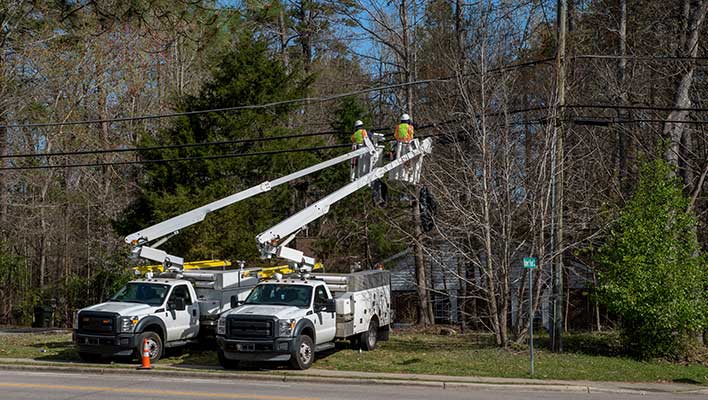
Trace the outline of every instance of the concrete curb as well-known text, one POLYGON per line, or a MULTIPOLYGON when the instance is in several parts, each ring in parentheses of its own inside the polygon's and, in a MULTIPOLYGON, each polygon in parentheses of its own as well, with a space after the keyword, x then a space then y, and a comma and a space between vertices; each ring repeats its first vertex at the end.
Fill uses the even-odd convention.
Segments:
POLYGON ((385 385, 392 385, 426 387, 454 390, 497 390, 502 389, 519 391, 540 392, 590 393, 627 394, 644 395, 650 392, 655 393, 692 394, 700 395, 708 393, 708 389, 685 390, 631 389, 626 388, 606 387, 599 385, 545 383, 541 380, 537 383, 479 382, 440 380, 397 379, 365 377, 357 377, 355 372, 351 372, 352 376, 342 377, 285 373, 261 373, 223 372, 218 371, 208 372, 188 370, 172 367, 161 367, 148 371, 141 371, 123 367, 105 368, 82 365, 58 365, 34 363, 26 364, 4 363, 0 359, 0 370, 7 370, 37 372, 55 372, 81 374, 150 375, 160 375, 172 377, 198 378, 205 379, 231 379, 288 382, 304 382, 328 384, 385 385))

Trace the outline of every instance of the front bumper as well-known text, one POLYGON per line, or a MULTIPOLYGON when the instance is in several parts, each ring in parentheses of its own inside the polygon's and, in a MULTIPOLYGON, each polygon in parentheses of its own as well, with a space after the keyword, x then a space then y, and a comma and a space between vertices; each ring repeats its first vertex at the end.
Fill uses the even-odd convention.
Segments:
POLYGON ((291 351, 294 345, 294 337, 279 338, 264 340, 242 339, 229 339, 223 336, 217 336, 216 340, 219 348, 227 359, 243 361, 288 361, 291 356, 291 351))
POLYGON ((82 333, 74 331, 72 337, 72 341, 77 347, 79 352, 109 356, 128 356, 132 355, 135 348, 137 347, 138 335, 131 333, 112 335, 98 335, 82 333))

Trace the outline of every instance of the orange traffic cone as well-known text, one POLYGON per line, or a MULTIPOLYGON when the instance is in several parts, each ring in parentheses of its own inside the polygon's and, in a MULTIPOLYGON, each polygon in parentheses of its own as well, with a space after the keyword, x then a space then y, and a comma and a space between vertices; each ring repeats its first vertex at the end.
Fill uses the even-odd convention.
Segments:
POLYGON ((145 338, 143 344, 143 348, 141 360, 142 360, 142 365, 137 368, 138 369, 152 369, 153 367, 151 366, 149 350, 148 342, 147 338, 145 338))

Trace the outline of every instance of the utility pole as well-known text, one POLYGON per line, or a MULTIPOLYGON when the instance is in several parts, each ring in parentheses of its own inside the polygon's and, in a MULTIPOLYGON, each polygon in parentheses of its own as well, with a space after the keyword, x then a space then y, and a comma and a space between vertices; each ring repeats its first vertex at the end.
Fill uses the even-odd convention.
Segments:
POLYGON ((551 308, 552 312, 551 351, 556 352, 562 352, 563 308, 563 282, 562 277, 563 265, 562 252, 563 244, 562 240, 563 234, 563 160, 564 156, 563 147, 563 115, 565 104, 565 61, 567 18, 567 0, 557 0, 557 53, 556 58, 557 82, 556 89, 557 101, 552 142, 551 167, 551 223, 550 246, 552 270, 552 301, 551 308))

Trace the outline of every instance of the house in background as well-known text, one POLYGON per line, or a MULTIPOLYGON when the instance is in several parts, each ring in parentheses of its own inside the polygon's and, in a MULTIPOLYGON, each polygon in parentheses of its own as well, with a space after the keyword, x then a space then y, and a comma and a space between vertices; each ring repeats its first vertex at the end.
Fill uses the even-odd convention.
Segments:
MULTIPOLYGON (((455 324, 459 322, 458 296, 459 298, 460 281, 453 271, 457 271, 457 260, 452 252, 445 252, 443 257, 426 257, 427 285, 431 289, 430 294, 435 322, 439 324, 455 324)), ((407 249, 383 261, 385 268, 391 271, 391 293, 394 323, 416 323, 418 304, 414 257, 411 250, 407 249)))
MULTIPOLYGON (((463 302, 464 294, 464 286, 459 278, 462 273, 459 258, 451 249, 439 248, 434 254, 426 256, 427 281, 436 324, 458 324, 462 314, 461 306, 465 306, 466 322, 474 329, 482 328, 486 311, 486 303, 480 299, 463 302)), ((590 293, 593 283, 593 272, 591 268, 577 260, 567 259, 565 264, 564 287, 565 294, 563 311, 568 329, 575 330, 592 330, 596 325, 599 311, 591 298, 590 293)), ((391 292, 394 323, 415 323, 417 318, 418 304, 414 257, 411 250, 407 249, 383 261, 384 267, 391 271, 391 292)), ((509 317, 510 326, 516 326, 519 307, 524 307, 523 313, 527 306, 527 298, 519 299, 518 292, 523 270, 521 257, 511 273, 511 286, 512 292, 509 317)), ((541 303, 535 318, 537 327, 548 329, 551 323, 550 296, 550 287, 545 287, 542 291, 541 303)), ((477 270, 474 277, 469 275, 468 280, 474 280, 478 286, 483 284, 481 274, 477 270)))

